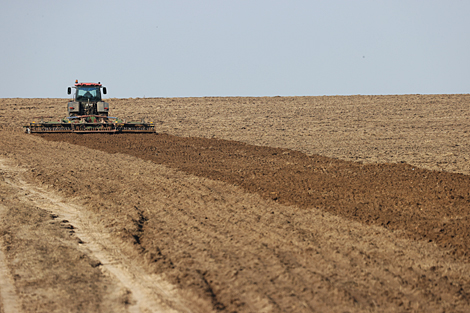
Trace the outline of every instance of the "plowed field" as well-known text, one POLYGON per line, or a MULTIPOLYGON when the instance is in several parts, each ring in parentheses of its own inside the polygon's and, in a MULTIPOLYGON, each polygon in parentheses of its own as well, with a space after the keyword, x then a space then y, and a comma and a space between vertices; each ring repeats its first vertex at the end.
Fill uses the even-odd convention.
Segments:
POLYGON ((465 312, 470 310, 469 248, 470 244, 470 170, 469 155, 470 119, 468 95, 408 95, 394 96, 144 99, 109 99, 112 115, 134 119, 145 118, 156 122, 157 134, 59 134, 25 135, 17 125, 47 116, 63 116, 66 99, 2 99, 0 103, 0 155, 2 159, 0 205, 3 218, 0 227, 5 263, 18 298, 16 302, 25 311, 127 311, 164 310, 206 312, 418 312, 426 310, 441 312, 465 312), (24 194, 40 195, 75 205, 91 225, 92 233, 101 233, 109 240, 101 242, 103 252, 111 248, 133 261, 117 261, 133 275, 151 281, 145 285, 127 281, 109 267, 96 249, 84 250, 85 226, 73 221, 63 222, 64 209, 54 209, 54 204, 42 205, 39 197, 24 194), (149 296, 152 280, 159 283, 159 299, 149 296), (43 277, 57 277, 56 283, 43 277))

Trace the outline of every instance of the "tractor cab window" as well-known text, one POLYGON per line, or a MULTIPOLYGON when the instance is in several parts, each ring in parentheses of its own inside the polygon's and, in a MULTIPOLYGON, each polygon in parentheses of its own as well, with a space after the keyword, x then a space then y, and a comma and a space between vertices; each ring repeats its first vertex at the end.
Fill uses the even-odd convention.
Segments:
POLYGON ((101 95, 100 88, 98 87, 78 87, 76 91, 76 101, 88 101, 92 102, 101 101, 101 95))

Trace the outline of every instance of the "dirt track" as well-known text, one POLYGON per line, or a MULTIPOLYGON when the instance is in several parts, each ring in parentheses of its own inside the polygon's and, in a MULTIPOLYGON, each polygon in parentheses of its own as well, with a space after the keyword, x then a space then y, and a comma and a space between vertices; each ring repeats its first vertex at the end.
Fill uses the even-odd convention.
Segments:
MULTIPOLYGON (((136 99, 114 100, 116 116, 147 117, 159 122, 158 131, 193 137, 182 138, 164 134, 150 135, 85 136, 67 135, 28 136, 5 128, 0 134, 2 156, 26 169, 25 178, 82 206, 104 227, 114 235, 112 239, 125 254, 139 260, 144 271, 162 275, 180 289, 180 294, 195 311, 253 312, 374 311, 385 312, 408 311, 467 311, 469 307, 470 279, 468 275, 468 215, 470 203, 468 151, 469 115, 465 109, 467 95, 419 96, 275 98, 136 99), (131 113, 123 104, 132 104, 139 112, 131 113), (437 172, 429 169, 446 169, 455 173, 437 172), (398 162, 394 164, 368 164, 385 161, 398 162), (368 163, 347 162, 356 159, 368 163), (211 137, 238 140, 227 141, 211 137)), ((33 117, 49 110, 61 117, 63 103, 58 100, 44 100, 42 105, 34 104, 35 100, 6 99, 2 108, 14 108, 33 117)), ((10 114, 12 122, 21 118, 5 109, 0 114, 10 114)), ((3 202, 16 201, 7 193, 2 195, 3 202)), ((21 278, 16 278, 16 288, 21 289, 21 278)), ((2 230, 12 236, 14 229, 2 230)))

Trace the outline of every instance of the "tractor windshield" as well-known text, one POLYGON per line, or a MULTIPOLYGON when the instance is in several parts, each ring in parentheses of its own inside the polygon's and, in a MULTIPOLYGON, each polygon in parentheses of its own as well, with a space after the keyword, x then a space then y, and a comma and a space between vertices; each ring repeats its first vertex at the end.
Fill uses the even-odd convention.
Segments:
POLYGON ((101 101, 101 96, 100 87, 96 87, 92 86, 88 87, 80 86, 82 87, 77 87, 76 92, 76 98, 75 96, 76 101, 88 101, 92 102, 101 101))

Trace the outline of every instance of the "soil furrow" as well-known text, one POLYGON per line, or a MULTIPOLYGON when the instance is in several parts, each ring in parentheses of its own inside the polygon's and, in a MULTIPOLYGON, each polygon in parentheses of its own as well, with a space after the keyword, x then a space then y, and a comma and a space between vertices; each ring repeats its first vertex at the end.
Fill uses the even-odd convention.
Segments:
POLYGON ((453 254, 468 258, 470 249, 470 228, 466 227, 470 216, 470 176, 422 169, 406 164, 364 164, 323 157, 316 155, 308 156, 303 153, 286 149, 254 146, 238 142, 215 139, 177 137, 169 135, 150 135, 128 134, 110 135, 92 134, 85 136, 70 134, 44 134, 40 136, 49 140, 64 141, 111 153, 123 153, 178 169, 197 176, 221 181, 241 187, 248 191, 257 193, 266 199, 270 199, 283 204, 294 205, 304 208, 320 208, 331 213, 361 222, 404 232, 410 238, 435 242, 442 247, 451 248, 453 254))
MULTIPOLYGON (((209 302, 213 310, 225 306, 224 311, 257 312, 268 311, 309 312, 311 307, 324 311, 329 310, 359 312, 373 306, 377 310, 393 312, 401 307, 405 310, 452 308, 457 311, 468 306, 467 293, 469 282, 462 275, 466 270, 466 266, 449 257, 448 250, 437 250, 434 244, 399 239, 388 229, 361 225, 312 208, 301 209, 295 206, 285 206, 271 199, 263 200, 258 194, 248 193, 239 187, 169 169, 160 165, 121 153, 112 154, 62 142, 46 141, 36 136, 23 136, 24 146, 43 146, 41 155, 19 153, 11 156, 29 166, 29 179, 53 190, 59 190, 62 196, 80 204, 89 211, 99 216, 102 225, 112 232, 114 238, 122 240, 124 251, 143 264, 150 273, 162 274, 181 289, 195 305, 209 302), (198 273, 205 273, 204 278, 210 285, 210 289, 198 273), (331 304, 332 294, 339 300, 331 304), (148 220, 139 224, 143 216, 148 220), (136 243, 135 234, 141 243, 136 243)), ((20 151, 15 142, 20 138, 13 135, 9 140, 9 149, 20 151)))

